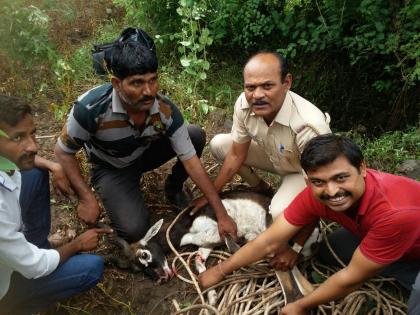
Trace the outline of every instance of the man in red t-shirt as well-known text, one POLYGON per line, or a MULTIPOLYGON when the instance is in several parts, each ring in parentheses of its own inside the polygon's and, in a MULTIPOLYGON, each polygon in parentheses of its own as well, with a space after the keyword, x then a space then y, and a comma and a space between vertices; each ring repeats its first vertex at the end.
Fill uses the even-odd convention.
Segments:
MULTIPOLYGON (((243 247, 234 255, 219 265, 200 275, 200 284, 206 288, 222 280, 226 274, 275 252, 287 249, 289 240, 304 226, 314 222, 321 217, 340 223, 345 229, 340 229, 329 237, 334 249, 348 265, 333 275, 314 291, 306 296, 284 307, 281 314, 305 314, 309 310, 319 305, 342 297, 350 293, 370 278, 380 273, 393 276, 405 286, 412 290, 408 304, 408 315, 420 315, 420 197, 420 183, 410 179, 367 169, 360 148, 347 138, 330 134, 316 137, 309 141, 301 155, 301 164, 307 175, 307 188, 298 195, 281 216, 276 219, 271 227, 254 240, 243 247)), ((321 251, 321 256, 334 263, 324 247, 321 251)))

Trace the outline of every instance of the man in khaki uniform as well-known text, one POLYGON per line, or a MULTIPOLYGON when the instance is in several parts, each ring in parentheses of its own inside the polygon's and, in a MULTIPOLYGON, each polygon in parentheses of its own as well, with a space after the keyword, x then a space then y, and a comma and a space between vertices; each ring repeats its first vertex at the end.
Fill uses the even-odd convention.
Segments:
MULTIPOLYGON (((306 143, 315 136, 331 132, 329 125, 329 116, 324 114, 310 102, 290 91, 292 83, 292 76, 288 71, 287 60, 276 52, 260 52, 250 58, 244 68, 244 92, 240 95, 235 104, 231 134, 217 134, 210 143, 210 149, 214 157, 224 163, 214 183, 216 188, 219 192, 227 182, 237 173, 251 186, 252 190, 268 194, 273 193, 270 185, 258 177, 251 167, 267 171, 282 176, 282 183, 272 200, 270 207, 270 212, 275 219, 285 209, 298 193, 302 191, 306 186, 299 159, 306 143)), ((297 257, 296 252, 300 252, 301 246, 309 235, 314 227, 308 227, 309 233, 294 238, 295 246, 288 252, 291 259, 287 259, 283 262, 273 263, 276 267, 292 266, 295 262, 297 257)), ((195 202, 196 206, 200 206, 206 201, 202 199, 195 202)))

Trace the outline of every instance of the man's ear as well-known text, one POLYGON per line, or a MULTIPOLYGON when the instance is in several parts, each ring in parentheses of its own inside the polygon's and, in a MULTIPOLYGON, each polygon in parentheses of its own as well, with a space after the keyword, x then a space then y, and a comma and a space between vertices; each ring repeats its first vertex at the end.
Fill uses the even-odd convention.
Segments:
POLYGON ((363 175, 361 176, 366 177, 366 168, 367 170, 366 164, 364 160, 363 159, 360 165, 359 170, 359 172, 363 175))
POLYGON ((118 92, 120 91, 121 87, 121 80, 118 78, 114 76, 111 77, 111 82, 114 89, 118 92))
POLYGON ((292 74, 290 73, 288 73, 285 77, 283 81, 283 83, 288 90, 290 90, 292 86, 292 80, 293 82, 292 74))

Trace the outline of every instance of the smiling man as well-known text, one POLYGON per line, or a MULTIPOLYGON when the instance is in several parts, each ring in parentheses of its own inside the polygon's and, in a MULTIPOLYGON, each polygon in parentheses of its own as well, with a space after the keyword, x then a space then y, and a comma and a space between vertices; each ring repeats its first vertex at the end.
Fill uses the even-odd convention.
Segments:
POLYGON ((50 207, 49 170, 53 175, 53 182, 62 193, 67 194, 71 191, 69 184, 60 165, 37 156, 38 148, 35 137, 35 128, 30 107, 24 100, 0 94, 0 258, 0 314, 33 314, 48 307, 55 302, 85 291, 94 286, 102 278, 104 267, 103 260, 99 255, 79 254, 80 251, 94 250, 98 243, 98 235, 103 232, 112 232, 107 229, 91 229, 83 233, 70 242, 56 249, 52 249, 47 238, 50 231, 51 220, 50 207))
MULTIPOLYGON (((272 199, 270 207, 270 212, 274 218, 281 214, 298 193, 306 187, 299 159, 300 155, 308 141, 317 135, 330 133, 329 118, 310 102, 290 90, 292 85, 292 78, 287 60, 276 52, 260 52, 250 57, 243 69, 244 91, 237 100, 234 107, 233 124, 231 134, 218 134, 210 141, 210 150, 214 157, 223 164, 214 184, 218 192, 237 173, 251 186, 251 190, 269 195, 272 199), (272 188, 253 171, 252 167, 280 175, 282 180, 280 187, 275 194, 272 188)), ((314 227, 309 225, 306 231, 302 231, 293 241, 294 245, 286 249, 271 260, 272 265, 280 269, 289 268, 294 265, 304 242, 310 234, 314 227)), ((205 204, 206 200, 203 198, 195 201, 196 209, 205 204)))
MULTIPOLYGON (((240 249, 236 254, 216 268, 210 269, 200 276, 201 285, 206 288, 222 280, 224 276, 232 271, 261 259, 281 248, 288 247, 287 242, 305 226, 323 218, 340 223, 343 227, 329 236, 334 249, 342 260, 349 264, 333 275, 309 295, 284 307, 281 314, 299 315, 308 313, 310 309, 322 304, 345 296, 357 288, 370 278, 378 274, 395 277, 402 285, 411 290, 408 308, 410 315, 420 315, 420 198, 420 183, 415 180, 367 169, 360 149, 350 140, 344 137, 330 134, 316 137, 309 141, 302 155, 301 164, 307 175, 308 187, 304 189, 275 221, 272 226, 257 238, 240 249)), ((335 262, 325 246, 321 253, 324 259, 335 262)))
POLYGON ((157 168, 171 159, 178 157, 165 184, 166 199, 179 209, 186 207, 189 201, 182 189, 185 180, 190 176, 210 202, 216 212, 220 235, 228 233, 236 236, 236 225, 228 215, 199 159, 205 144, 205 132, 196 125, 186 125, 179 109, 166 97, 159 93, 158 63, 153 40, 141 29, 127 28, 105 55, 106 66, 111 75, 111 83, 94 88, 78 98, 71 111, 55 149, 58 160, 63 165, 73 187, 79 197, 78 216, 87 223, 93 223, 97 220, 100 209, 94 194, 82 176, 75 155, 80 149, 84 149, 91 164, 91 173, 92 183, 101 200, 114 228, 120 236, 130 242, 140 240, 149 228, 149 212, 139 188, 140 180, 143 173, 157 168))

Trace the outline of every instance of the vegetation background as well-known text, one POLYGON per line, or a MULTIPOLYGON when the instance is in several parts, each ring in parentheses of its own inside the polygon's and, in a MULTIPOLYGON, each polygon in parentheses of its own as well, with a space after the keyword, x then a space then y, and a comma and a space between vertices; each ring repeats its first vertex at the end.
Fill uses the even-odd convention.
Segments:
POLYGON ((110 42, 115 39, 125 26, 142 27, 155 37, 159 55, 161 87, 182 109, 187 120, 205 122, 210 112, 224 110, 228 117, 232 110, 234 101, 242 89, 242 65, 249 55, 261 49, 274 49, 286 55, 291 62, 294 79, 292 89, 332 115, 332 128, 336 131, 345 132, 354 137, 364 147, 369 146, 368 155, 374 160, 384 158, 391 163, 384 167, 392 171, 402 159, 419 158, 419 132, 420 86, 420 0, 387 1, 383 0, 181 0, 96 0, 92 1, 74 0, 64 1, 42 0, 0 0, 0 92, 24 96, 28 99, 47 102, 59 122, 63 120, 76 97, 89 88, 108 80, 96 76, 92 69, 91 49, 94 43, 110 42))
POLYGON ((93 72, 91 52, 94 44, 110 42, 117 38, 123 28, 130 26, 143 28, 155 38, 159 57, 161 90, 178 104, 187 120, 204 124, 209 135, 218 132, 210 122, 218 117, 229 120, 232 113, 234 101, 242 90, 242 66, 249 55, 261 49, 277 50, 291 61, 294 80, 292 89, 331 115, 333 131, 347 134, 358 142, 364 150, 368 165, 392 173, 403 160, 420 159, 420 101, 420 0, 152 0, 65 0, 0 0, 0 92, 24 97, 37 106, 53 113, 56 121, 45 123, 61 125, 76 98, 90 88, 108 81, 108 77, 99 77, 93 72))

